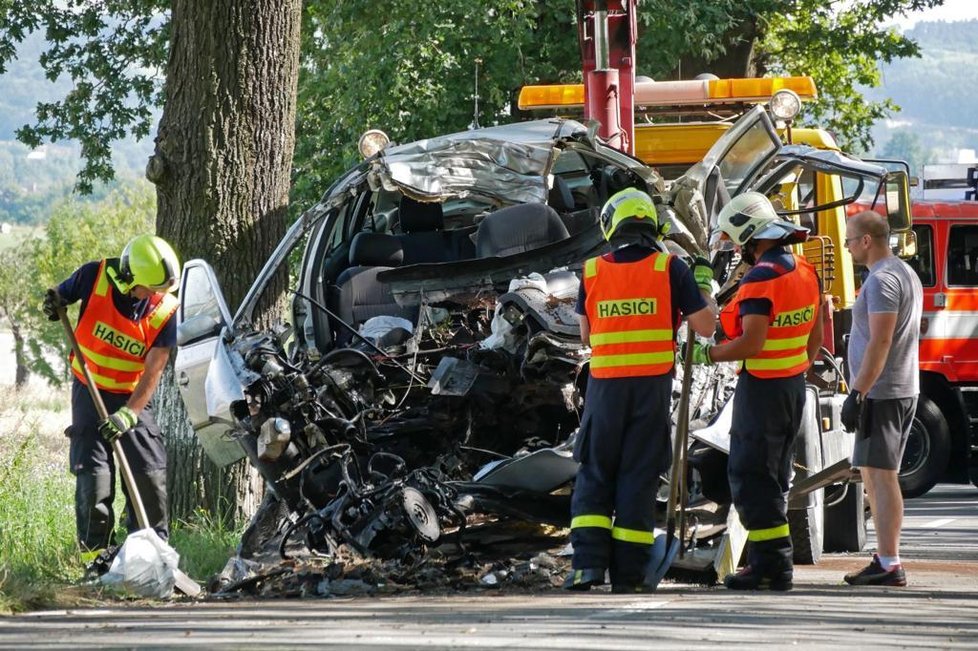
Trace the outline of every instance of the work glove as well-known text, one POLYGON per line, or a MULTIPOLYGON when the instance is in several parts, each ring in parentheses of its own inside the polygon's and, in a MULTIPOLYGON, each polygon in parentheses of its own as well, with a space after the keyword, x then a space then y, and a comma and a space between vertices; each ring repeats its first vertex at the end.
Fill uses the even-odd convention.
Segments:
POLYGON ((851 390, 844 402, 841 411, 841 420, 845 429, 850 432, 856 432, 860 419, 863 406, 864 398, 858 390, 851 390))
POLYGON ((697 342, 694 342, 692 348, 692 363, 702 365, 710 365, 714 364, 710 354, 710 350, 713 344, 697 342))
POLYGON ((697 285, 701 291, 709 295, 713 295, 713 286, 714 274, 713 269, 709 260, 702 256, 696 256, 692 267, 693 275, 697 285))
POLYGON ((99 431, 101 435, 106 441, 111 442, 117 439, 136 425, 138 421, 138 415, 130 408, 124 406, 99 423, 99 431))
POLYGON ((55 288, 50 288, 46 292, 42 306, 42 310, 45 315, 51 321, 57 321, 60 319, 59 312, 59 308, 62 309, 67 306, 67 302, 63 299, 55 288))

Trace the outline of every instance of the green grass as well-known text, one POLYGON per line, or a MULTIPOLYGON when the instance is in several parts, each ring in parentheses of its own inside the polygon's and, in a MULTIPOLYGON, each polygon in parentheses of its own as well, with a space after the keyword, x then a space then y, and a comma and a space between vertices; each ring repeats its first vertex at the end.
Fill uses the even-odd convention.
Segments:
MULTIPOLYGON (((0 614, 46 608, 91 605, 114 598, 99 589, 77 585, 84 573, 75 538, 74 501, 74 478, 67 470, 68 442, 61 432, 71 416, 65 409, 68 399, 67 393, 32 396, 3 387, 0 391, 0 502, 0 614)), ((201 581, 220 571, 233 553, 240 538, 241 528, 229 529, 220 519, 202 511, 185 521, 171 523, 170 543, 181 555, 180 567, 190 576, 201 581)), ((117 487, 115 509, 117 518, 125 518, 122 491, 117 487)), ((124 541, 125 529, 120 527, 117 531, 117 540, 124 541)))
POLYGON ((240 540, 244 525, 234 528, 227 527, 220 518, 201 510, 187 521, 179 521, 172 524, 169 542, 180 554, 180 567, 190 576, 199 580, 205 580, 212 575, 221 571, 229 558, 234 555, 237 545, 240 540))
POLYGON ((74 481, 63 464, 53 465, 47 460, 37 434, 33 433, 21 438, 19 445, 12 450, 5 450, 0 462, 0 613, 48 606, 56 602, 62 586, 81 575, 83 570, 76 552, 73 500, 74 481))

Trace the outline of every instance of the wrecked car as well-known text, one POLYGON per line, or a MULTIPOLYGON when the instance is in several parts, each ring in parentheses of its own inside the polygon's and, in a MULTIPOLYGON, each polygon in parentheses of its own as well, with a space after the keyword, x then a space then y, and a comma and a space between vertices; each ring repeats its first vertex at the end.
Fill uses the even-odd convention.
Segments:
MULTIPOLYGON (((683 256, 702 251, 720 208, 732 196, 749 188, 780 196, 789 216, 824 209, 800 181, 806 170, 830 168, 855 181, 854 201, 867 181, 884 186, 886 170, 836 153, 783 146, 762 106, 749 111, 687 174, 667 184, 651 167, 602 143, 590 128, 572 120, 550 119, 499 126, 386 147, 340 177, 289 230, 232 317, 210 265, 199 259, 186 263, 181 281, 176 378, 192 424, 207 455, 220 466, 245 458, 262 474, 275 509, 274 535, 253 525, 242 544, 244 554, 273 544, 283 558, 298 550, 334 555, 340 547, 384 558, 414 559, 450 534, 458 542, 474 514, 567 525, 569 494, 577 467, 570 454, 586 390, 588 350, 580 341, 575 306, 583 261, 607 249, 596 218, 606 198, 622 188, 638 187, 656 198, 661 218, 672 221, 667 250, 683 256), (256 305, 299 246, 305 246, 285 323, 267 329, 255 324, 256 305)), ((688 545, 712 545, 731 523, 725 465, 733 368, 696 369, 690 411, 694 420, 687 501, 690 507, 688 545)), ((797 530, 813 563, 822 548, 824 485, 834 482, 845 491, 852 440, 838 422, 840 368, 830 359, 818 366, 799 446, 798 481, 829 470, 791 498, 805 525, 797 530)), ((719 254, 714 265, 722 296, 732 293, 741 268, 734 254, 719 254)))

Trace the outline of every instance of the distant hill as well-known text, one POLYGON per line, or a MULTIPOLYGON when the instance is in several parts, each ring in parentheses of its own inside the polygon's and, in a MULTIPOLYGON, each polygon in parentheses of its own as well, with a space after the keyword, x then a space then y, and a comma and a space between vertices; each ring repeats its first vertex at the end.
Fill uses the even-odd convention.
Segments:
POLYGON ((978 68, 978 20, 954 22, 923 22, 904 33, 920 45, 922 58, 898 60, 883 66, 883 86, 866 92, 872 99, 891 98, 903 109, 889 120, 874 129, 877 153, 899 153, 907 148, 915 151, 918 165, 930 162, 955 162, 960 149, 978 150, 978 85, 974 82, 978 68))
MULTIPOLYGON (((52 82, 46 78, 38 60, 45 47, 44 33, 36 32, 26 38, 18 49, 18 59, 11 62, 6 73, 0 76, 0 222, 35 223, 45 220, 50 205, 71 193, 77 173, 81 166, 79 145, 70 141, 44 146, 33 152, 16 140, 16 130, 35 121, 35 108, 38 102, 53 101, 63 97, 71 87, 70 79, 62 79, 52 82)), ((152 137, 141 141, 129 140, 116 142, 113 146, 113 160, 119 184, 142 178, 145 163, 152 150, 152 137)), ((98 187, 95 194, 102 195, 108 188, 98 187)))

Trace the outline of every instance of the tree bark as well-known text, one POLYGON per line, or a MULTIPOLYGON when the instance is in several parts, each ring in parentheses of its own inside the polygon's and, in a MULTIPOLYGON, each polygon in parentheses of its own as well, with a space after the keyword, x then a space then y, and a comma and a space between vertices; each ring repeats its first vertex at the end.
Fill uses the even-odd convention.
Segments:
POLYGON ((30 372, 27 365, 26 354, 26 342, 20 325, 13 320, 9 319, 12 334, 14 341, 15 363, 15 387, 19 389, 24 387, 28 380, 30 372))
MULTIPOLYGON (((157 229, 183 259, 204 258, 213 266, 232 312, 238 305, 269 254, 285 232, 293 151, 302 0, 174 0, 170 20, 170 52, 167 66, 164 110, 146 176, 157 186, 157 229)), ((221 514, 230 506, 237 516, 249 515, 260 499, 261 485, 242 463, 220 472, 201 454, 170 375, 158 394, 160 420, 167 434, 170 474, 171 517, 183 518, 199 507, 221 514)), ((279 304, 288 278, 283 274, 264 297, 258 314, 269 311, 279 304)))
POLYGON ((724 35, 725 53, 715 58, 688 55, 681 58, 679 66, 670 77, 674 79, 692 79, 702 73, 711 73, 722 79, 727 78, 742 78, 755 77, 762 73, 757 51, 755 46, 762 36, 756 16, 737 25, 724 35))

